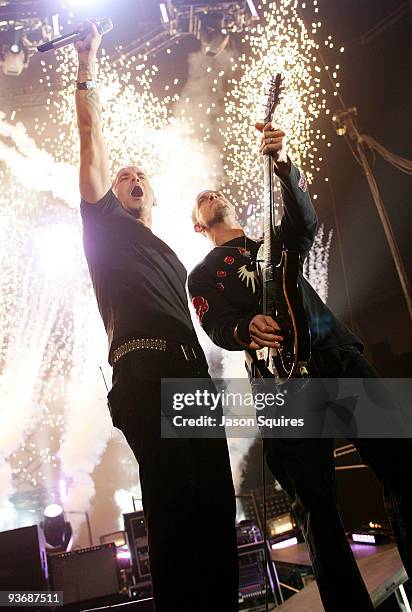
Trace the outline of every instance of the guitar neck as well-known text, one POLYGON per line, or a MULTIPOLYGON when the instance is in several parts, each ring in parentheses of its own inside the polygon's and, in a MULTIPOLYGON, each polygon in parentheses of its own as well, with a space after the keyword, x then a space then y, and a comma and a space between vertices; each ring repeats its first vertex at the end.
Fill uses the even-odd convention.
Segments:
POLYGON ((280 188, 280 184, 275 174, 273 167, 273 161, 271 157, 266 156, 264 162, 264 187, 263 210, 264 220, 263 218, 264 241, 264 260, 265 266, 270 265, 273 261, 273 229, 280 221, 282 206, 283 206, 280 188))

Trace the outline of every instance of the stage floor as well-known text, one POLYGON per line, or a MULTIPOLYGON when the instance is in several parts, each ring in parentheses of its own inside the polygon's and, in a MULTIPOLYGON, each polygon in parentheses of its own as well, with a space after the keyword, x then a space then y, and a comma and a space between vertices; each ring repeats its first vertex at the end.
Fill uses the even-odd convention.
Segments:
MULTIPOLYGON (((395 544, 390 544, 379 546, 352 544, 351 547, 353 551, 363 578, 370 594, 375 607, 392 594, 394 590, 408 579, 395 544)), ((324 612, 316 582, 314 581, 289 599, 277 609, 283 612, 324 612)), ((287 548, 272 551, 272 558, 275 562, 310 567, 309 555, 305 544, 298 544, 287 548)))

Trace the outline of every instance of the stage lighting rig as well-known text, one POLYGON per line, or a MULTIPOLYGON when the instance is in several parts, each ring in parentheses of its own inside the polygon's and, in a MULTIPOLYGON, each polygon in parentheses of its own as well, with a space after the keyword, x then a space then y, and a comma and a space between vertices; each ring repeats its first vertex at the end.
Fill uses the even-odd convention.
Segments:
POLYGON ((258 19, 258 14, 253 0, 242 0, 222 1, 212 0, 208 1, 184 0, 166 0, 158 3, 160 24, 119 51, 119 55, 124 59, 136 55, 147 57, 153 57, 163 51, 172 47, 187 37, 194 37, 199 41, 202 52, 209 55, 216 56, 225 49, 230 39, 231 34, 240 33, 250 24, 258 19))
POLYGON ((241 33, 249 23, 259 18, 253 0, 218 1, 214 0, 208 2, 192 0, 169 0, 160 7, 163 23, 169 23, 170 33, 192 34, 200 41, 202 50, 205 54, 218 55, 228 44, 230 33, 241 33), (168 22, 164 20, 167 13, 168 22))
POLYGON ((27 38, 22 25, 14 25, 4 32, 0 32, 0 61, 2 65, 4 74, 10 76, 19 76, 22 72, 28 66, 30 57, 32 53, 31 49, 31 45, 27 38))
POLYGON ((31 57, 36 51, 36 46, 49 40, 53 35, 57 36, 59 32, 58 15, 52 15, 53 28, 49 23, 47 16, 48 8, 39 0, 0 0, 0 63, 6 76, 19 76, 28 65, 31 57))

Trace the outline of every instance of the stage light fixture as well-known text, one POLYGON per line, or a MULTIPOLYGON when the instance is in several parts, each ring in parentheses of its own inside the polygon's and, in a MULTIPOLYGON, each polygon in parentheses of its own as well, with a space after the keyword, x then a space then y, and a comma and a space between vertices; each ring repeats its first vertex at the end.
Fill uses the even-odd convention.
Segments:
POLYGON ((58 504, 49 504, 44 510, 44 516, 47 518, 55 518, 62 514, 63 514, 63 508, 58 504))
POLYGON ((52 16, 52 27, 54 36, 58 37, 59 35, 60 37, 60 29, 59 16, 60 15, 56 14, 52 16))
POLYGON ((251 13, 253 17, 258 18, 258 13, 255 5, 253 1, 254 0, 247 0, 247 4, 251 13))
POLYGON ((170 21, 169 15, 168 14, 167 7, 165 3, 160 3, 159 6, 163 23, 169 23, 170 21))
POLYGON ((206 55, 215 57, 221 53, 227 46, 230 38, 224 25, 224 15, 221 13, 205 13, 199 17, 200 24, 199 39, 201 46, 201 51, 206 55))
POLYGON ((27 38, 24 32, 22 25, 16 25, 8 28, 8 30, 1 33, 0 50, 0 62, 2 66, 4 74, 8 76, 19 76, 28 65, 29 61, 29 50, 27 38))
POLYGON ((66 522, 63 508, 58 504, 50 504, 43 510, 44 518, 40 525, 44 533, 47 548, 55 552, 62 552, 66 551, 71 547, 73 535, 73 531, 70 523, 66 522))

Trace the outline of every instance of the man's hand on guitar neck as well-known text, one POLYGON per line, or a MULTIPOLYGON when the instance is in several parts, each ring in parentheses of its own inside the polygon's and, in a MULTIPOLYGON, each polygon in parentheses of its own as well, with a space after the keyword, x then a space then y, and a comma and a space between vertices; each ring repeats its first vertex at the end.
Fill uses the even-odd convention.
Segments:
POLYGON ((256 123, 255 125, 256 129, 262 133, 261 141, 259 150, 262 155, 270 155, 273 159, 277 174, 281 177, 286 178, 289 176, 291 165, 291 163, 287 155, 286 135, 284 131, 274 127, 272 123, 270 122, 265 125, 262 123, 256 123))
POLYGON ((248 348, 253 350, 257 350, 265 347, 269 347, 277 349, 280 348, 283 337, 277 333, 281 331, 279 326, 272 317, 259 314, 254 317, 250 322, 249 327, 249 331, 251 342, 248 348))

